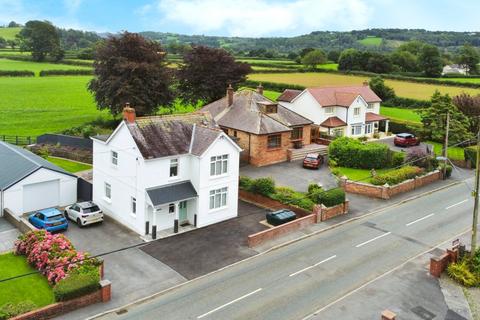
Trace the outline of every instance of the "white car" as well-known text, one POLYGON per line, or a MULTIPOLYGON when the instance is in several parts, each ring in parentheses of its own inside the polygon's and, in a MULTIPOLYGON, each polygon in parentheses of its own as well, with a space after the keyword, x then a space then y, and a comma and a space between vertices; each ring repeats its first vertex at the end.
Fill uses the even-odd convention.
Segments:
POLYGON ((80 227, 90 224, 99 222, 103 222, 103 213, 97 205, 90 201, 77 203, 65 208, 65 214, 67 218, 71 220, 76 222, 80 227))

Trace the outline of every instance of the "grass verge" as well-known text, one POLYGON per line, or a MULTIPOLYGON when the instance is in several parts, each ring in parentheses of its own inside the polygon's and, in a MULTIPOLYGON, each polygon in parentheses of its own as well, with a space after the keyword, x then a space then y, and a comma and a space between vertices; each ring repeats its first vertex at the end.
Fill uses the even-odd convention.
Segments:
POLYGON ((48 157, 45 159, 69 172, 74 173, 82 171, 91 169, 92 167, 91 165, 77 162, 62 158, 52 157, 48 157))

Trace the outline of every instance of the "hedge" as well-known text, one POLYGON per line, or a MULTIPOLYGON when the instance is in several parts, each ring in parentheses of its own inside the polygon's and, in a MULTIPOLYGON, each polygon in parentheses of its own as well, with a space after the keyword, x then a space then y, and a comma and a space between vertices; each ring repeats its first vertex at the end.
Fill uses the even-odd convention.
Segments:
POLYGON ((476 150, 477 152, 476 146, 472 146, 464 148, 464 159, 468 162, 470 162, 471 167, 474 168, 476 167, 476 150))
POLYGON ((0 307, 0 320, 6 320, 14 317, 28 312, 37 308, 37 305, 31 301, 29 300, 25 300, 27 301, 23 301, 16 303, 7 303, 0 307))
POLYGON ((383 184, 395 185, 409 179, 412 179, 417 176, 422 174, 424 171, 424 169, 418 167, 412 166, 406 166, 399 169, 393 170, 383 174, 375 176, 371 179, 371 183, 375 185, 385 185, 383 184))
POLYGON ((93 70, 83 69, 75 69, 73 70, 43 70, 39 72, 40 77, 49 76, 69 75, 93 75, 93 70))
POLYGON ((346 199, 345 191, 341 188, 335 188, 328 190, 324 191, 320 189, 312 190, 309 194, 310 199, 316 203, 325 205, 327 207, 332 207, 344 203, 346 199))
POLYGON ((417 136, 421 134, 422 129, 422 125, 417 123, 414 123, 407 121, 390 120, 389 125, 389 132, 391 132, 395 134, 397 133, 401 133, 408 132, 416 134, 417 136))
POLYGON ((32 71, 24 70, 0 70, 0 76, 5 77, 34 77, 35 75, 36 74, 32 71))
POLYGON ((299 192, 287 187, 279 187, 275 189, 275 193, 271 194, 270 197, 271 198, 285 204, 293 205, 307 210, 313 210, 314 202, 303 193, 299 192))
POLYGON ((338 166, 354 168, 369 169, 379 169, 391 166, 392 158, 392 152, 386 144, 370 143, 363 143, 357 139, 346 137, 341 137, 332 141, 329 146, 328 149, 329 158, 334 160, 338 166))
POLYGON ((56 301, 63 301, 68 300, 82 296, 95 291, 100 288, 100 276, 98 268, 89 266, 91 267, 85 268, 80 267, 79 270, 71 273, 65 278, 61 280, 53 287, 53 291, 56 301))

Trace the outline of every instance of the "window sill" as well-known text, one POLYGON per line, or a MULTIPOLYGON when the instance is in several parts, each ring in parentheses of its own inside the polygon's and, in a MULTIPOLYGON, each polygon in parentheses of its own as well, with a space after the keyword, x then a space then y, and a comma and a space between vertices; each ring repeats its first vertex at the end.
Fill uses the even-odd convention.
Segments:
POLYGON ((212 180, 214 180, 224 178, 229 176, 229 174, 227 173, 219 175, 210 175, 209 179, 212 180))
POLYGON ((266 150, 267 152, 276 151, 282 150, 282 147, 277 147, 275 148, 267 148, 266 150))
POLYGON ((211 209, 210 208, 209 213, 215 213, 217 212, 225 209, 228 208, 228 205, 225 206, 213 209, 211 209))

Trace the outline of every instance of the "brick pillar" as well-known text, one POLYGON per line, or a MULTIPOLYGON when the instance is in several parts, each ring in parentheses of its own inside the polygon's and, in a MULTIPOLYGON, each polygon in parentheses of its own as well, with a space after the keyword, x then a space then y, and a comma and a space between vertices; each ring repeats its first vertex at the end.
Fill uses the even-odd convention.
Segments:
POLYGON ((111 300, 111 282, 108 280, 102 280, 100 281, 101 291, 101 301, 105 303, 111 300))
POLYGON ((396 318, 396 314, 389 310, 384 310, 381 315, 381 320, 395 320, 396 318))
POLYGON ((322 206, 318 204, 315 204, 313 208, 313 212, 315 215, 315 223, 318 223, 322 221, 322 206))
POLYGON ((100 279, 103 279, 104 275, 104 260, 102 260, 100 265, 99 267, 100 279))
POLYGON ((381 193, 381 198, 384 199, 390 199, 390 195, 389 192, 390 186, 387 184, 386 184, 382 186, 381 193))
POLYGON ((458 259, 459 255, 459 251, 457 247, 456 249, 451 249, 453 250, 447 249, 447 253, 450 257, 450 263, 456 263, 458 259))

